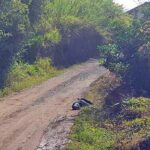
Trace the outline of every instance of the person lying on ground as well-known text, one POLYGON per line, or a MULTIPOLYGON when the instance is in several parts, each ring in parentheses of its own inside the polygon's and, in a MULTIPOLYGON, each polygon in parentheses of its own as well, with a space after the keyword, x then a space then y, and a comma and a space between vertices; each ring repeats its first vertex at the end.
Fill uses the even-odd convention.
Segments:
POLYGON ((89 106, 94 104, 88 100, 84 98, 78 98, 77 101, 75 101, 72 105, 72 109, 74 110, 78 110, 82 107, 84 107, 89 106))

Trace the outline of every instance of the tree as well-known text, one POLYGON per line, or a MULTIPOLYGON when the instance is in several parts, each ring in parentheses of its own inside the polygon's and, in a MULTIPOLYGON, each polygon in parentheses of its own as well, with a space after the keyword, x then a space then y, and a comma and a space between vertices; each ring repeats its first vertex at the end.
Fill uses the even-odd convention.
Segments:
POLYGON ((0 87, 4 86, 4 82, 7 77, 7 73, 9 70, 9 68, 13 60, 13 58, 17 51, 20 49, 21 43, 23 40, 26 34, 26 30, 27 30, 29 26, 28 13, 28 9, 27 5, 22 3, 18 0, 15 1, 13 0, 9 1, 2 1, 0 4, 0 46, 0 73, 1 71, 0 80, 0 87))

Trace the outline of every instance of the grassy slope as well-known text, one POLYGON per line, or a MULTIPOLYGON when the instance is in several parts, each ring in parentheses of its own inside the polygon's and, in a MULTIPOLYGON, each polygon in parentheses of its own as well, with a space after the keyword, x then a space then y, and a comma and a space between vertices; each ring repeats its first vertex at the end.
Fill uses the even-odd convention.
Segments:
POLYGON ((95 99, 97 104, 95 108, 91 108, 83 110, 80 115, 77 119, 73 128, 72 133, 70 136, 71 141, 68 145, 68 150, 73 150, 77 149, 82 150, 97 150, 118 149, 126 149, 124 150, 133 149, 143 149, 144 146, 148 148, 149 145, 145 145, 143 144, 146 140, 149 141, 150 129, 150 99, 141 97, 137 98, 131 98, 118 104, 105 107, 104 103, 107 96, 112 93, 115 88, 119 86, 119 81, 112 75, 110 74, 105 77, 101 78, 93 84, 91 86, 91 90, 87 93, 86 97, 89 98, 95 99))
POLYGON ((113 146, 115 142, 115 136, 111 130, 108 130, 99 126, 99 124, 92 116, 91 109, 85 109, 80 115, 80 117, 76 119, 75 125, 73 128, 73 132, 71 136, 70 137, 72 141, 73 142, 69 143, 68 148, 70 150, 103 150, 108 149, 108 148, 113 146))
POLYGON ((40 59, 34 64, 29 64, 21 63, 23 62, 13 64, 12 68, 11 69, 6 82, 6 86, 4 89, 0 91, 0 95, 1 97, 9 94, 13 92, 16 92, 26 88, 28 88, 32 86, 36 85, 46 80, 56 76, 64 72, 64 70, 59 70, 55 68, 51 65, 51 61, 48 59, 40 59))

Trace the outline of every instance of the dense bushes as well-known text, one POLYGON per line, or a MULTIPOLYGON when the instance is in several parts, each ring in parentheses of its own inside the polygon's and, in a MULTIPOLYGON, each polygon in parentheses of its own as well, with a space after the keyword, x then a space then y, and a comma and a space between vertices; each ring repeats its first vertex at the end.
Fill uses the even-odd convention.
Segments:
MULTIPOLYGON (((0 87, 4 87, 5 83, 6 77, 10 69, 12 62, 18 58, 25 61, 29 63, 33 63, 41 54, 45 56, 48 53, 51 57, 51 53, 46 51, 50 51, 61 48, 66 49, 61 54, 61 50, 59 52, 63 58, 63 53, 65 53, 68 46, 67 44, 72 44, 68 41, 70 41, 70 36, 73 37, 80 35, 81 28, 84 29, 87 26, 104 35, 109 39, 109 37, 112 26, 118 22, 118 17, 120 18, 129 17, 126 15, 124 15, 122 8, 116 4, 114 4, 112 0, 92 0, 70 0, 68 3, 68 0, 14 0, 6 1, 2 0, 0 4, 0 62, 0 87), (61 43, 61 41, 66 42, 66 45, 61 43), (80 28, 78 31, 76 28, 76 26, 80 28), (62 44, 61 46, 58 44, 62 44)), ((128 21, 124 22, 124 19, 121 20, 120 26, 128 24, 128 21)), ((83 49, 88 49, 84 43, 83 47, 86 47, 83 49)), ((71 59, 77 59, 76 58, 69 58, 71 59)), ((95 49, 96 44, 93 48, 95 49)), ((89 37, 88 41, 91 39, 89 37)), ((76 41, 76 39, 73 40, 76 41)), ((69 59, 65 58, 63 59, 69 59)))
POLYGON ((123 76, 127 70, 128 68, 128 62, 126 62, 124 57, 125 57, 123 53, 123 52, 120 51, 118 46, 115 44, 110 44, 106 45, 98 46, 98 47, 100 54, 100 59, 99 61, 100 65, 104 65, 107 69, 108 67, 110 71, 114 72, 119 75, 122 75, 123 76))
POLYGON ((150 27, 150 22, 148 21, 147 20, 144 24, 142 29, 141 30, 141 35, 140 37, 142 40, 141 44, 137 51, 136 59, 134 60, 137 62, 133 64, 138 65, 133 67, 133 68, 136 74, 134 80, 135 78, 136 82, 135 86, 142 90, 145 90, 149 95, 150 91, 150 81, 149 83, 150 79, 150 29, 149 31, 150 27))
MULTIPOLYGON (((121 75, 132 83, 135 87, 139 88, 140 83, 134 84, 139 77, 134 77, 136 70, 139 71, 136 67, 138 66, 137 62, 143 59, 141 50, 138 55, 138 49, 145 48, 144 44, 148 44, 149 38, 149 22, 144 24, 137 20, 133 20, 131 16, 126 13, 124 13, 122 7, 116 4, 111 0, 70 0, 68 3, 68 0, 18 0, 2 1, 0 4, 1 9, 0 12, 0 62, 1 60, 0 69, 0 87, 4 87, 6 78, 10 70, 11 65, 14 60, 30 63, 34 63, 40 56, 49 56, 53 57, 52 60, 57 60, 52 64, 58 65, 62 64, 67 67, 69 62, 69 64, 77 63, 79 57, 83 57, 80 60, 84 61, 91 56, 97 55, 95 48, 98 43, 102 42, 102 36, 98 36, 99 34, 103 35, 105 39, 111 43, 107 46, 99 47, 101 50, 101 57, 103 57, 103 61, 107 67, 121 75)), ((147 89, 150 87, 144 87, 147 89)), ((141 73, 139 73, 140 77, 141 73)))
POLYGON ((149 21, 147 21, 143 22, 135 19, 128 29, 128 30, 124 29, 125 36, 120 35, 120 31, 114 31, 116 32, 112 42, 109 44, 102 46, 98 46, 98 48, 100 52, 100 62, 112 71, 116 73, 121 76, 126 83, 130 86, 135 89, 137 95, 144 94, 145 96, 149 94, 150 92, 150 82, 149 84, 150 77, 149 79, 150 75, 149 69, 150 71, 149 64, 149 54, 150 46, 149 42, 150 40, 149 21))

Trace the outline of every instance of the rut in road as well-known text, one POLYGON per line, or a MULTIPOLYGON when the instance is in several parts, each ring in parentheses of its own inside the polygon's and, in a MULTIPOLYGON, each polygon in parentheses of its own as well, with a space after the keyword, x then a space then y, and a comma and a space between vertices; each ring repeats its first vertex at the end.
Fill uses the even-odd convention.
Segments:
MULTIPOLYGON (((70 117, 76 113, 71 110, 71 104, 77 97, 81 97, 83 93, 87 90, 90 84, 94 81, 100 76, 108 71, 102 67, 99 67, 96 60, 92 60, 87 62, 80 65, 75 66, 69 69, 64 74, 57 77, 51 79, 39 85, 29 89, 24 90, 18 93, 16 93, 1 99, 0 104, 0 150, 32 150, 36 149, 39 143, 44 132, 51 124, 51 122, 59 117, 70 116, 70 117)), ((54 139, 52 143, 55 143, 54 139)))

